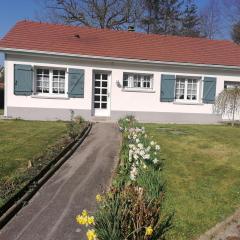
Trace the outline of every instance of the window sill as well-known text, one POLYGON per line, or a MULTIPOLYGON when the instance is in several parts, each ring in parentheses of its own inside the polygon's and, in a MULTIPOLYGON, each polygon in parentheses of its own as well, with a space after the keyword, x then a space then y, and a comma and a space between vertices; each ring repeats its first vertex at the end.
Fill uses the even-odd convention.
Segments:
POLYGON ((173 104, 180 105, 204 105, 204 103, 196 102, 192 102, 180 101, 176 101, 174 102, 173 103, 173 104))
POLYGON ((66 96, 61 96, 47 95, 43 96, 45 95, 36 95, 38 94, 30 96, 33 98, 46 99, 55 99, 66 100, 70 98, 66 96))
POLYGON ((154 93, 156 92, 152 89, 145 89, 131 88, 122 88, 122 91, 127 92, 137 92, 150 93, 154 93))

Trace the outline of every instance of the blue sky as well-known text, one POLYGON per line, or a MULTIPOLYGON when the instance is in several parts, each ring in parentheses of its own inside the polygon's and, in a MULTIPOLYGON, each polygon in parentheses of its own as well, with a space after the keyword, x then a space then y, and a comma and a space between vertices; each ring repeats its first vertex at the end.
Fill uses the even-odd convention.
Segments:
MULTIPOLYGON (((2 38, 17 21, 26 19, 28 20, 32 20, 36 19, 36 14, 38 11, 40 7, 40 2, 43 0, 2 0, 1 3, 0 25, 0 37, 2 38)), ((198 3, 199 7, 205 6, 204 5, 209 0, 197 0, 196 2, 198 3)), ((0 54, 0 65, 2 62, 3 57, 0 54)))

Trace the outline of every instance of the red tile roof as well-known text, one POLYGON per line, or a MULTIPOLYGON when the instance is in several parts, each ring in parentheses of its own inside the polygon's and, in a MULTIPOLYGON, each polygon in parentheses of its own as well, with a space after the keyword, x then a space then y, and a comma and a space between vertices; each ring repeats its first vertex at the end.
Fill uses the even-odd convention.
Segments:
POLYGON ((199 64, 216 65, 235 66, 240 67, 240 47, 232 42, 223 40, 212 40, 201 38, 196 38, 172 36, 161 35, 132 32, 90 28, 84 27, 78 27, 27 21, 19 21, 0 42, 0 48, 21 49, 39 51, 55 52, 60 53, 85 55, 94 56, 132 59, 156 61, 186 63, 199 64))

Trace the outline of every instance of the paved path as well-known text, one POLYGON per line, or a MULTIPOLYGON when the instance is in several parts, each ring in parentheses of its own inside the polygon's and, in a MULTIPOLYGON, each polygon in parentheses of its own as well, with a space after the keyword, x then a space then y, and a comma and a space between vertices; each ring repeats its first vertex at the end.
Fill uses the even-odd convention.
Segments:
POLYGON ((84 231, 75 221, 75 216, 84 209, 94 210, 95 204, 95 195, 105 189, 110 180, 113 169, 117 162, 117 156, 119 149, 121 137, 115 124, 109 123, 96 123, 93 127, 89 135, 82 144, 71 157, 40 190, 34 197, 29 204, 25 207, 4 227, 0 233, 0 240, 81 240, 86 239, 84 231))
POLYGON ((198 240, 240 240, 240 209, 238 209, 234 214, 226 219, 222 222, 219 223, 214 227, 201 236, 198 240))

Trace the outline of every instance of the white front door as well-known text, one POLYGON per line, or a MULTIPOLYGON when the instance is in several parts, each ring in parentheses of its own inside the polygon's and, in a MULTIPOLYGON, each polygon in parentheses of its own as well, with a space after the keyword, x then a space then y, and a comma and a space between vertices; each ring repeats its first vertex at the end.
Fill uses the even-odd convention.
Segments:
POLYGON ((109 78, 110 80, 110 74, 106 72, 99 72, 97 71, 93 73, 94 77, 93 76, 94 91, 94 95, 93 104, 95 116, 110 116, 110 91, 109 93, 110 87, 110 83, 109 78))

